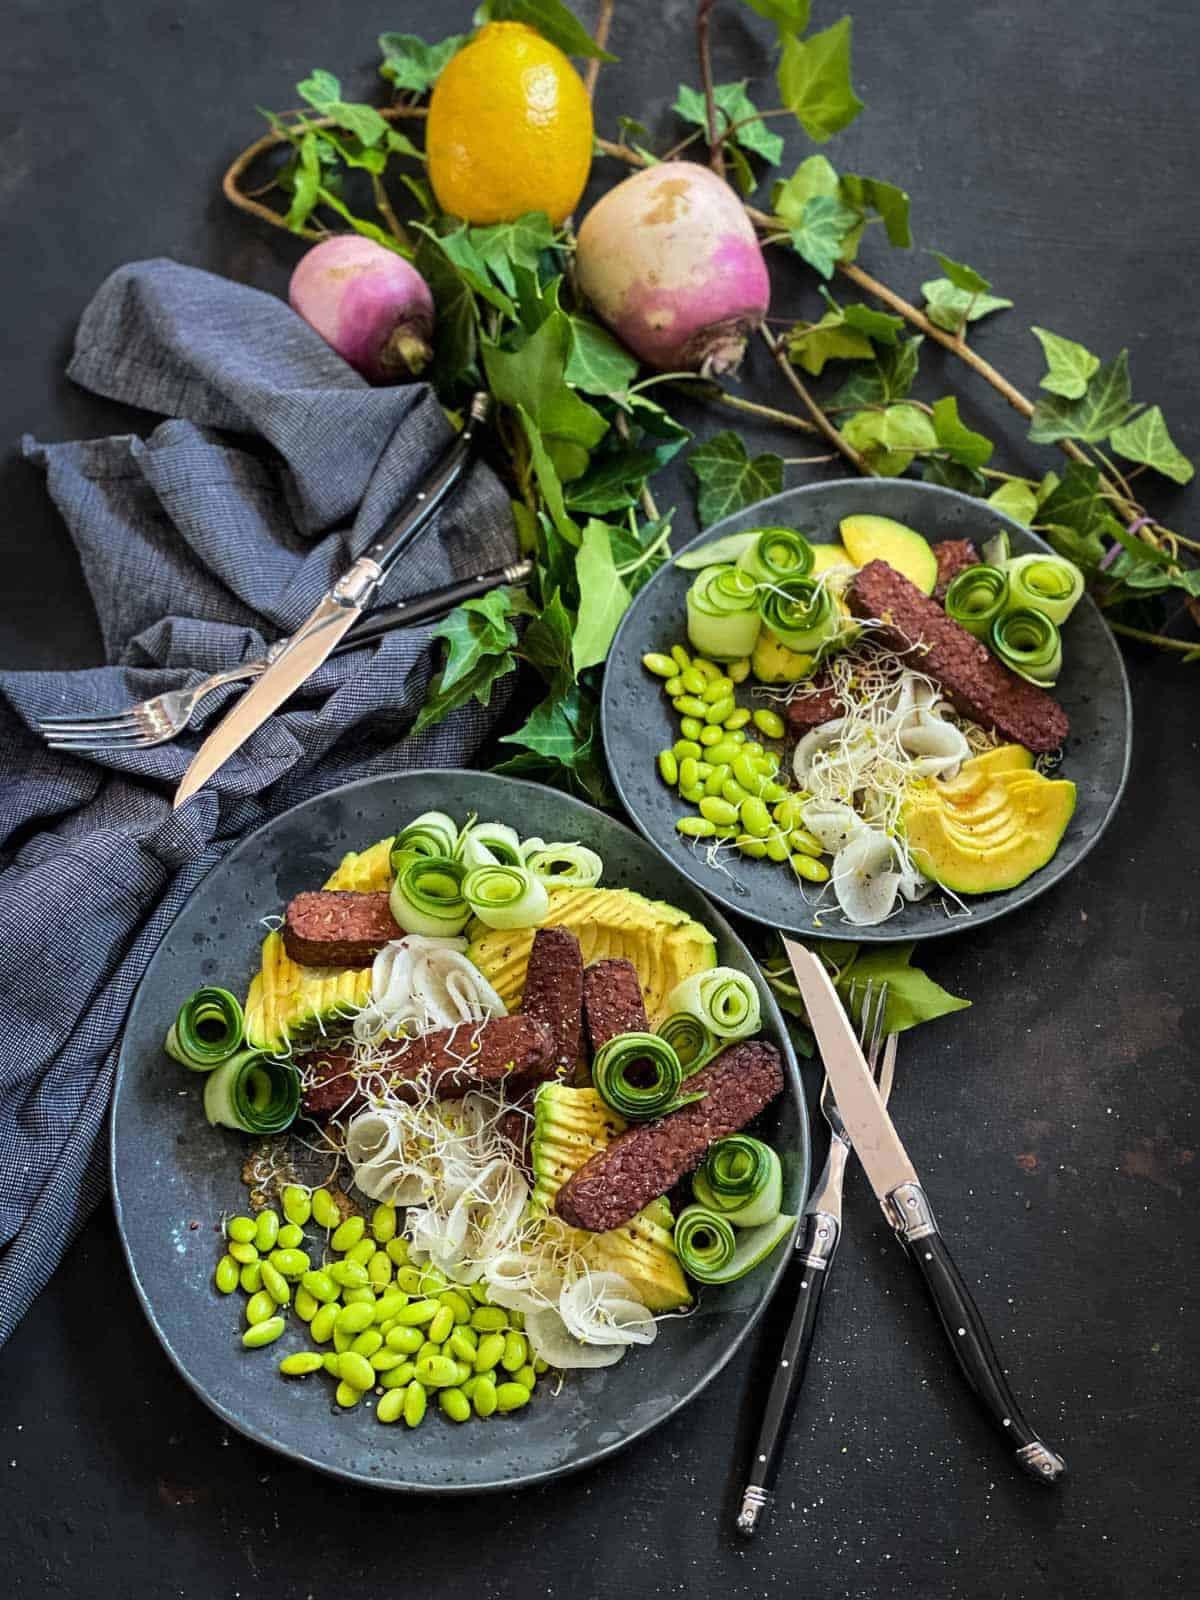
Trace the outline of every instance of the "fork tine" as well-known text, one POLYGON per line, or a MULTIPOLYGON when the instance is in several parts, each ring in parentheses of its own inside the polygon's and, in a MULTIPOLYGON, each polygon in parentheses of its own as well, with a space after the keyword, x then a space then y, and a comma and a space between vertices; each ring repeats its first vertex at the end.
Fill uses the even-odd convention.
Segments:
POLYGON ((47 739, 48 748, 61 751, 87 751, 132 749, 148 747, 159 741, 147 733, 137 730, 131 730, 126 734, 116 733, 100 737, 89 737, 79 736, 57 739, 47 739))
POLYGON ((40 730, 49 737, 64 734, 114 731, 128 727, 137 727, 138 717, 131 711, 112 718, 41 719, 38 725, 40 730))

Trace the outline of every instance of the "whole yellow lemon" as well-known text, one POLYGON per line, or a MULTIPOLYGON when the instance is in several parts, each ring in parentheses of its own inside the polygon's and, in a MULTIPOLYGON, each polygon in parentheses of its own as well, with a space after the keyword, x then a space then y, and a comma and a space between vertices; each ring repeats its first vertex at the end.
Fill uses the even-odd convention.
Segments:
POLYGON ((448 63, 436 83, 429 106, 426 145, 430 180, 441 209, 476 225, 512 220, 530 211, 544 211, 553 223, 561 223, 575 207, 586 183, 593 150, 592 110, 583 82, 565 55, 535 30, 519 22, 490 23, 448 63))

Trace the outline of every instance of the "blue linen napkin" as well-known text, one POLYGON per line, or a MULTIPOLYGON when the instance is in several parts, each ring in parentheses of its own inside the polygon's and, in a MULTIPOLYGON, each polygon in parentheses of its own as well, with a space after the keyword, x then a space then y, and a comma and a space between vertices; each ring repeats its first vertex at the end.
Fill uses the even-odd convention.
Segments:
MULTIPOLYGON (((335 578, 403 505, 451 435, 449 425, 428 385, 372 389, 279 299, 163 259, 120 268, 102 286, 80 323, 69 375, 88 390, 170 417, 151 434, 60 444, 25 443, 74 539, 99 618, 109 665, 82 671, 0 672, 0 1345, 12 1331, 105 1191, 105 1121, 122 1027, 131 996, 168 925, 205 873, 247 832, 305 797, 355 779, 405 768, 469 764, 508 697, 503 687, 486 710, 473 702, 418 736, 409 735, 435 664, 430 628, 414 627, 332 660, 177 814, 170 799, 198 744, 242 688, 215 691, 188 735, 150 750, 76 756, 49 752, 32 730, 39 716, 118 712, 137 700, 251 659, 303 620, 335 578)), ((509 501, 498 479, 477 462, 439 518, 389 579, 384 604, 516 559, 509 501)))

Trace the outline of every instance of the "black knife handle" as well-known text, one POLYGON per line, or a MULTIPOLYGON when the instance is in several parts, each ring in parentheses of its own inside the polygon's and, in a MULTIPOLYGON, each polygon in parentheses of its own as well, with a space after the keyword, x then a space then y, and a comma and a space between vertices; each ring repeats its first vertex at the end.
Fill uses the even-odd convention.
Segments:
POLYGON ((938 1231, 923 1191, 917 1183, 902 1184, 887 1197, 885 1212, 916 1265, 956 1359, 983 1410, 1014 1450, 1019 1465, 1039 1482, 1054 1483, 1067 1471, 1064 1460, 1044 1443, 1024 1417, 1013 1394, 976 1303, 938 1231))
POLYGON ((465 425, 448 446, 398 521, 368 546, 359 559, 375 563, 380 570, 376 579, 378 583, 431 520, 456 486, 469 461, 476 427, 486 419, 490 403, 489 396, 481 391, 473 397, 465 425))
POLYGON ((840 1223, 829 1213, 806 1214, 796 1248, 801 1272, 793 1313, 774 1372, 737 1520, 738 1533, 750 1538, 756 1532, 759 1517, 775 1486, 779 1465, 798 1394, 802 1386, 815 1333, 819 1309, 840 1234, 840 1223))
POLYGON ((391 606, 369 612, 347 632, 333 653, 338 654, 376 640, 398 628, 410 626, 439 617, 465 601, 479 597, 506 583, 521 584, 532 574, 532 562, 519 560, 501 568, 492 569, 391 606))

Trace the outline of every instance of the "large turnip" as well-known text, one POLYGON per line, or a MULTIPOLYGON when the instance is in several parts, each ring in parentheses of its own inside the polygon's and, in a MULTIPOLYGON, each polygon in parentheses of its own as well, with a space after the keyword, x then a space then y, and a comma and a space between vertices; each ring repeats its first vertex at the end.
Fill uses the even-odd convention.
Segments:
POLYGON ((307 252, 295 269, 289 285, 289 303, 343 358, 373 384, 394 383, 418 376, 431 357, 430 337, 435 317, 431 293, 423 277, 398 254, 367 238, 351 234, 326 239, 307 252))
POLYGON ((736 368, 744 351, 747 335, 764 320, 769 304, 769 275, 754 230, 733 190, 710 170, 690 162, 667 162, 646 169, 619 183, 590 210, 578 232, 577 280, 600 317, 641 360, 660 370, 697 370, 717 374, 736 368))

